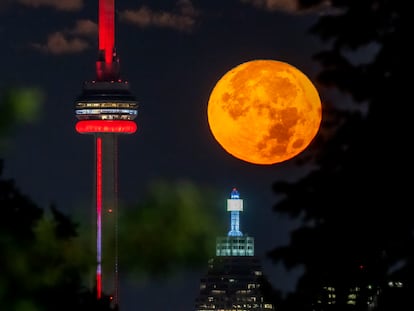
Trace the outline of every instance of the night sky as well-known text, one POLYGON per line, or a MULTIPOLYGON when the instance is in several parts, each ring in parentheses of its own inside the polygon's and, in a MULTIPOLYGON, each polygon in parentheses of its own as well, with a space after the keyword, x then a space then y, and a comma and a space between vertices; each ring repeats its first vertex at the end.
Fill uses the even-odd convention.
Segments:
MULTIPOLYGON (((239 160, 226 153, 214 139, 209 131, 206 113, 209 94, 220 77, 238 64, 255 59, 272 59, 286 62, 298 68, 312 80, 318 68, 311 55, 322 47, 318 39, 308 34, 309 27, 314 23, 319 12, 295 13, 295 1, 264 0, 150 1, 117 0, 116 5, 116 45, 121 67, 121 77, 130 82, 132 92, 139 100, 138 131, 134 135, 119 137, 119 185, 121 202, 133 202, 139 200, 149 182, 155 179, 185 180, 215 188, 223 197, 222 206, 224 211, 232 188, 237 186, 246 209, 242 216, 241 230, 256 239, 256 255, 262 258, 265 274, 276 287, 288 290, 294 286, 294 274, 289 274, 265 258, 265 253, 275 246, 287 243, 293 223, 273 212, 272 207, 278 200, 270 187, 275 180, 295 180, 306 172, 292 161, 271 165, 254 165, 239 160)), ((11 132, 8 148, 4 151, 4 177, 15 179, 17 186, 40 206, 45 208, 52 203, 69 215, 77 215, 79 207, 90 204, 93 194, 93 136, 77 134, 75 130, 74 99, 81 93, 83 81, 94 79, 97 53, 97 15, 98 1, 66 0, 15 0, 0 2, 1 71, 0 86, 38 87, 45 93, 45 99, 38 122, 17 127, 11 132)), ((199 271, 191 271, 164 281, 122 281, 120 296, 121 310, 126 311, 138 310, 133 305, 142 304, 140 310, 191 310, 198 290, 199 279, 206 272, 207 266, 199 271)))

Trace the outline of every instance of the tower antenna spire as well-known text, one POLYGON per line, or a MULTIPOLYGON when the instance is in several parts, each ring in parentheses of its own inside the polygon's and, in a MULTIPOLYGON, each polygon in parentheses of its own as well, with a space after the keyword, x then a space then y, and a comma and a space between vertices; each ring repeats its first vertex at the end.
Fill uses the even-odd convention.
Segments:
POLYGON ((227 211, 229 211, 231 216, 230 221, 230 231, 228 232, 228 236, 243 236, 242 232, 240 230, 240 212, 243 211, 243 201, 240 197, 239 193, 236 188, 233 188, 230 197, 231 198, 227 200, 227 211))
POLYGON ((119 64, 119 59, 116 52, 115 45, 115 7, 114 0, 99 0, 98 19, 98 44, 99 48, 98 55, 98 59, 96 63, 96 73, 98 81, 109 81, 118 80, 120 75, 119 64))

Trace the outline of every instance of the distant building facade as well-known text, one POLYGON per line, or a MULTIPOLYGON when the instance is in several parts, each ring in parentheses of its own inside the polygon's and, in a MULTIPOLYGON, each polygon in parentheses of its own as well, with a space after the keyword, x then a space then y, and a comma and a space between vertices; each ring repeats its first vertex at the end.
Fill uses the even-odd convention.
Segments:
POLYGON ((393 310, 386 307, 387 306, 397 306, 403 292, 404 287, 402 282, 395 281, 391 281, 381 286, 372 282, 363 282, 359 281, 353 286, 348 287, 340 286, 336 287, 332 285, 324 286, 319 292, 313 305, 312 311, 326 311, 341 310, 358 311, 393 310))
POLYGON ((199 294, 195 302, 195 311, 245 311, 249 310, 264 311, 276 310, 274 305, 265 298, 263 291, 263 286, 265 279, 259 259, 254 254, 254 238, 243 234, 240 230, 240 214, 243 210, 243 201, 240 197, 238 191, 234 188, 231 193, 231 197, 227 201, 227 211, 229 211, 231 216, 230 229, 227 236, 216 238, 216 256, 208 261, 208 269, 206 275, 200 279, 200 287, 199 294))

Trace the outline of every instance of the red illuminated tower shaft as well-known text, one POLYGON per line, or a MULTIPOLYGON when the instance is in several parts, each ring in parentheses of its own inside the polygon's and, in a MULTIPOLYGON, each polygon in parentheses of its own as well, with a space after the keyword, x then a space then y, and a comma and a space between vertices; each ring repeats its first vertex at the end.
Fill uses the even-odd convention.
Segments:
POLYGON ((97 298, 101 299, 103 294, 111 296, 113 305, 118 307, 118 264, 117 235, 118 190, 117 135, 122 134, 131 134, 136 132, 137 127, 134 121, 137 115, 137 102, 134 96, 130 94, 128 82, 119 79, 119 62, 114 45, 114 0, 99 0, 99 51, 96 63, 96 80, 84 82, 82 94, 75 101, 75 111, 77 119, 76 130, 82 134, 93 134, 95 138, 95 198, 96 220, 96 257, 97 261, 96 274, 96 284, 97 298))

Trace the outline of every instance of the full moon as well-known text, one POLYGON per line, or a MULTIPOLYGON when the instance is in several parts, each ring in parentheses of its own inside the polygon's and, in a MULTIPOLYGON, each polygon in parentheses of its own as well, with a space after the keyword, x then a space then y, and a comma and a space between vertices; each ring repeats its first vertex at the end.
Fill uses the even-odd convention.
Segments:
POLYGON ((322 111, 320 98, 317 90, 307 76, 295 67, 287 63, 273 60, 254 60, 240 64, 229 71, 216 83, 209 97, 207 112, 209 127, 216 141, 230 154, 239 159, 250 163, 268 165, 282 162, 292 158, 300 153, 309 145, 316 135, 320 127, 322 111))

